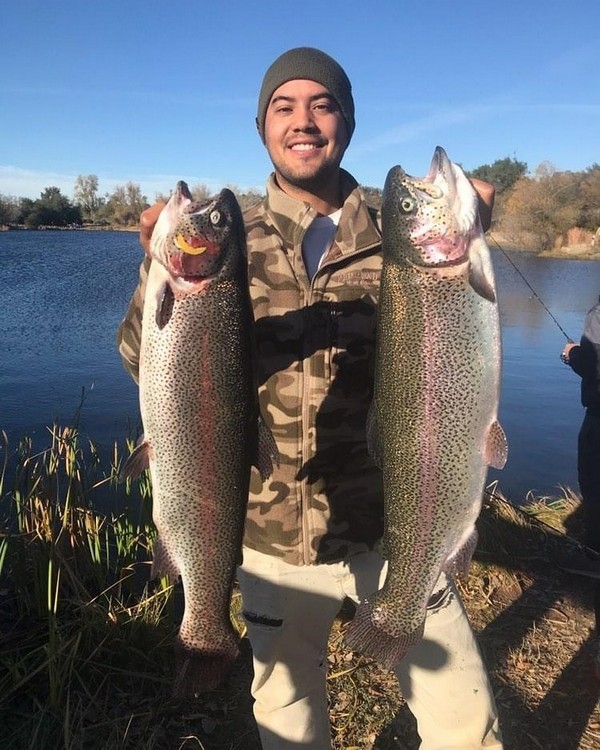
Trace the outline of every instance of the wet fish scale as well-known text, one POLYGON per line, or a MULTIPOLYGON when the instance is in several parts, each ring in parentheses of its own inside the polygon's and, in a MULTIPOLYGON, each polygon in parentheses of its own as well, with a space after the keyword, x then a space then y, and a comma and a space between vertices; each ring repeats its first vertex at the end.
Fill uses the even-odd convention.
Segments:
POLYGON ((251 464, 258 465, 262 475, 269 474, 275 447, 260 420, 254 370, 253 320, 247 281, 244 226, 236 199, 228 189, 204 204, 193 204, 186 185, 181 183, 160 216, 153 235, 151 251, 153 259, 148 276, 144 306, 140 360, 140 406, 144 428, 144 443, 133 453, 125 473, 131 475, 138 471, 145 457, 149 460, 153 492, 153 517, 158 533, 153 552, 153 574, 181 578, 185 597, 185 609, 178 636, 179 658, 175 683, 177 693, 207 691, 220 683, 238 652, 237 638, 230 621, 230 596, 235 568, 240 560, 251 464))
POLYGON ((391 669, 422 635, 428 603, 441 573, 466 569, 476 542, 474 523, 479 513, 488 464, 501 467, 506 459, 506 438, 496 420, 500 381, 500 330, 492 267, 476 216, 476 195, 464 176, 439 148, 428 177, 416 181, 398 167, 390 170, 383 195, 383 265, 380 295, 375 397, 370 419, 370 448, 383 471, 385 527, 382 550, 389 563, 385 586, 361 604, 347 634, 347 644, 374 657, 391 669))

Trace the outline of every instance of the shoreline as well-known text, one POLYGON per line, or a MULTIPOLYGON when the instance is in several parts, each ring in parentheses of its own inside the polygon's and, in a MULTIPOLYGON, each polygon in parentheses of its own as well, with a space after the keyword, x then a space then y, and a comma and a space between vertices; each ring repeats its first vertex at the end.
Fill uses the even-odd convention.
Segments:
MULTIPOLYGON (((585 244, 578 244, 540 252, 524 249, 503 235, 491 229, 485 235, 488 242, 491 240, 492 247, 496 247, 501 250, 505 250, 528 254, 543 258, 596 261, 600 261, 600 247, 595 247, 585 244)), ((125 226, 112 225, 108 226, 92 225, 82 226, 29 228, 21 226, 11 227, 4 225, 0 226, 0 232, 20 231, 32 231, 36 232, 45 231, 89 231, 98 232, 107 231, 140 232, 139 224, 135 225, 125 226)))

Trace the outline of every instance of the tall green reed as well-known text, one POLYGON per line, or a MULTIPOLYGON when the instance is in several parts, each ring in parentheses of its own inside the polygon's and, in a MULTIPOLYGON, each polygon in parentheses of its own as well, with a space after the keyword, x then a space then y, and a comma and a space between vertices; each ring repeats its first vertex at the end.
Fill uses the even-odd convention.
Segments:
POLYGON ((48 446, 36 451, 30 438, 22 438, 10 462, 8 438, 2 433, 3 460, 0 466, 0 589, 3 600, 0 615, 2 645, 0 659, 0 713, 15 714, 15 705, 29 705, 29 711, 40 723, 28 729, 43 742, 56 742, 56 731, 62 735, 61 747, 69 747, 89 703, 99 700, 94 682, 106 683, 111 668, 121 681, 133 679, 137 669, 149 670, 146 654, 142 659, 136 633, 147 640, 146 626, 163 628, 158 641, 172 631, 172 586, 165 579, 151 586, 148 573, 155 530, 151 520, 151 490, 149 476, 119 484, 118 478, 122 455, 116 443, 108 467, 103 467, 95 444, 81 437, 78 426, 51 426, 48 446), (104 510, 96 507, 101 493, 104 510))

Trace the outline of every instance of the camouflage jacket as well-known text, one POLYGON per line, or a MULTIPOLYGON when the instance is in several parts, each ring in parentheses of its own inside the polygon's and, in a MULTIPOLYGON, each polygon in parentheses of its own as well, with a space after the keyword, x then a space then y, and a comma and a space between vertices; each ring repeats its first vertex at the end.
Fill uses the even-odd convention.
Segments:
MULTIPOLYGON (((250 288, 254 309, 258 357, 259 393, 262 412, 274 435, 282 459, 264 485, 253 469, 244 542, 249 547, 299 565, 335 561, 354 553, 372 548, 383 533, 383 506, 381 475, 368 454, 366 443, 366 416, 372 395, 377 303, 381 265, 381 243, 375 210, 367 207, 361 189, 350 174, 343 172, 344 205, 334 242, 311 283, 307 275, 301 255, 302 238, 317 213, 307 204, 291 198, 278 188, 272 176, 268 182, 266 199, 245 212, 248 243, 250 288)), ((119 332, 118 343, 126 368, 137 378, 143 292, 146 268, 142 265, 141 280, 119 332)))

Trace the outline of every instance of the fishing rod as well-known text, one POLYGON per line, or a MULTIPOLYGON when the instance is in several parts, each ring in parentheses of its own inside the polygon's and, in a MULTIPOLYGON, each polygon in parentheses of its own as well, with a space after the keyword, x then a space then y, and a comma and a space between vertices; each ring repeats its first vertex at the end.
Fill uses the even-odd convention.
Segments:
POLYGON ((493 235, 490 234, 489 237, 496 246, 502 253, 530 290, 532 294, 541 305, 567 340, 567 342, 572 343, 573 339, 568 335, 559 322, 540 297, 524 275, 510 257, 503 247, 498 242, 493 235))

